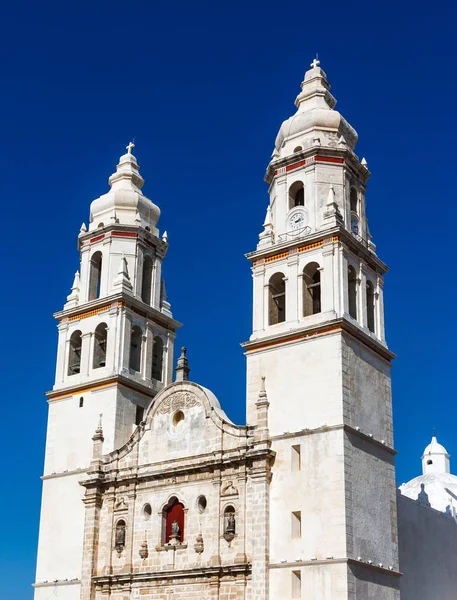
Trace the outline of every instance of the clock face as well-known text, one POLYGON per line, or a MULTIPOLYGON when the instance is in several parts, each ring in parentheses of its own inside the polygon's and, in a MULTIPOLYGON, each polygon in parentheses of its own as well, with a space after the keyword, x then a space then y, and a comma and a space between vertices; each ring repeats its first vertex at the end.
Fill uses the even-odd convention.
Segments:
POLYGON ((296 212, 291 215, 288 220, 290 229, 299 229, 305 226, 305 215, 301 212, 296 212))

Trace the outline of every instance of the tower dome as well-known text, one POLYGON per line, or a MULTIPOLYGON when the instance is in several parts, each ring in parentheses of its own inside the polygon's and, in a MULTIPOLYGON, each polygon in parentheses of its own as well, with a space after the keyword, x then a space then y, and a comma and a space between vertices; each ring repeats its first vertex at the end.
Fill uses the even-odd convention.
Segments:
POLYGON ((445 448, 437 440, 435 432, 433 433, 432 439, 425 449, 422 458, 423 474, 434 473, 450 473, 450 456, 445 448))
POLYGON ((301 91, 295 101, 297 112, 287 120, 283 122, 276 138, 273 158, 283 158, 318 142, 323 146, 335 146, 342 143, 347 145, 352 151, 355 147, 358 137, 357 133, 338 111, 334 110, 337 101, 330 92, 330 87, 325 73, 319 66, 319 61, 315 59, 311 65, 311 69, 307 71, 301 86, 301 91))
POLYGON ((138 225, 150 229, 152 233, 157 234, 156 226, 160 216, 160 209, 142 193, 144 181, 139 172, 139 168, 136 158, 132 153, 134 143, 129 143, 126 153, 120 157, 116 170, 109 178, 110 191, 93 201, 90 208, 90 223, 89 230, 98 228, 101 224, 106 225, 112 222, 128 225, 138 225))

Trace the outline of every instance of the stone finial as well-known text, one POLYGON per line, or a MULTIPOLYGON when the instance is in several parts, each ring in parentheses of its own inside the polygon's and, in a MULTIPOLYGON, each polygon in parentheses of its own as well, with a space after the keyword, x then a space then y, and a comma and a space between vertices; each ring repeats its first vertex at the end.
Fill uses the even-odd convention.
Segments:
POLYGON ((70 294, 67 297, 67 302, 65 305, 65 309, 74 307, 79 304, 80 284, 80 276, 79 271, 76 271, 70 294))
POLYGON ((366 169, 368 170, 368 165, 366 160, 364 156, 361 161, 361 165, 366 169))
POLYGON ((86 232, 87 230, 87 228, 84 222, 83 222, 80 229, 80 234, 82 234, 86 232))
POLYGON ((119 267, 118 274, 113 283, 113 287, 118 291, 132 292, 133 288, 128 271, 128 265, 127 260, 123 254, 121 259, 119 267))
POLYGON ((176 374, 176 379, 175 377, 176 382, 185 381, 189 380, 188 374, 189 376, 190 369, 188 365, 188 360, 186 356, 187 351, 185 347, 181 347, 181 354, 177 362, 177 366, 175 370, 176 374))
POLYGON ((167 231, 164 231, 163 235, 162 236, 162 241, 166 244, 168 244, 168 236, 167 231))
POLYGON ((204 549, 204 542, 202 534, 201 533, 197 535, 196 542, 194 545, 194 549, 196 553, 200 554, 203 553, 204 549))
POLYGON ((98 424, 93 437, 92 436, 93 444, 93 460, 98 460, 102 454, 103 445, 104 439, 102 424, 102 414, 100 414, 98 424))
POLYGON ((325 223, 327 227, 333 227, 343 224, 343 218, 339 209, 338 203, 336 201, 336 196, 334 188, 332 183, 330 183, 328 195, 327 199, 326 210, 324 216, 325 223))
POLYGON ((259 235, 259 242, 258 247, 269 246, 274 245, 274 236, 272 216, 270 205, 267 208, 265 219, 263 225, 264 229, 259 235))
POLYGON ((257 425, 255 435, 255 440, 260 441, 267 440, 269 436, 268 423, 268 413, 269 403, 265 386, 265 376, 261 376, 261 384, 256 404, 257 412, 257 425))
POLYGON ((431 503, 430 505, 428 494, 425 491, 425 484, 421 482, 421 492, 419 492, 417 499, 418 503, 422 505, 427 507, 431 507, 431 503))
POLYGON ((145 538, 141 545, 140 544, 139 556, 144 560, 149 557, 148 545, 146 537, 146 531, 145 533, 145 538))

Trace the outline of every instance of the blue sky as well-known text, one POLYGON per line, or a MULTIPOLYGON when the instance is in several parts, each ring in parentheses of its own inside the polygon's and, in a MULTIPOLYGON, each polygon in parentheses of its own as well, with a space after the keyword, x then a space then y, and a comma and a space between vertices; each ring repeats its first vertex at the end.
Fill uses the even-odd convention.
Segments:
POLYGON ((215 391, 232 420, 244 422, 245 361, 239 343, 249 338, 251 314, 251 275, 244 254, 255 247, 268 200, 264 174, 280 123, 294 112, 293 102, 305 71, 317 51, 341 111, 359 133, 358 155, 366 156, 372 174, 366 199, 370 225, 380 256, 391 268, 385 283, 386 323, 389 346, 398 355, 393 368, 395 432, 399 484, 419 474, 421 453, 436 426, 439 439, 457 459, 454 403, 456 270, 454 257, 456 56, 454 24, 457 16, 450 3, 384 2, 238 2, 86 2, 29 2, 3 3, 0 9, 0 118, 2 174, 1 198, 2 222, 1 251, 3 366, 3 540, 0 546, 3 597, 31 600, 37 538, 47 407, 44 394, 53 384, 57 330, 51 313, 62 308, 78 264, 76 238, 82 221, 88 221, 89 202, 107 190, 107 179, 132 136, 148 196, 162 208, 160 227, 168 230, 170 246, 164 274, 175 317, 184 323, 177 343, 187 345, 192 378, 215 391))

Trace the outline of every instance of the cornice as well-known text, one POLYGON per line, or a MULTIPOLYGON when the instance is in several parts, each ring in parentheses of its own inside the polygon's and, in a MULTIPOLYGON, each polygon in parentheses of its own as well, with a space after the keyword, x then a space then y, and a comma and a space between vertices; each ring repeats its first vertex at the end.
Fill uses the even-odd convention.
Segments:
POLYGON ((354 325, 345 319, 340 317, 326 322, 283 332, 264 337, 260 339, 245 342, 241 344, 247 353, 258 351, 281 344, 293 342, 321 335, 334 334, 340 332, 344 332, 350 335, 365 346, 369 348, 388 362, 395 358, 395 354, 382 344, 371 337, 360 328, 354 325))
POLYGON ((186 569, 161 570, 138 573, 131 572, 122 574, 98 576, 93 576, 92 580, 96 587, 107 586, 118 586, 127 585, 134 582, 166 581, 168 580, 194 578, 224 577, 244 574, 249 575, 252 569, 252 563, 244 562, 246 563, 235 563, 224 565, 197 567, 186 569))
POLYGON ((183 325, 180 322, 172 318, 165 315, 156 309, 146 304, 137 298, 124 292, 114 294, 93 300, 78 306, 56 312, 53 315, 57 320, 62 321, 66 319, 76 320, 77 317, 84 318, 85 314, 95 311, 100 312, 104 309, 108 310, 120 305, 129 308, 138 314, 155 322, 159 325, 174 332, 183 325))
POLYGON ((111 223, 107 225, 84 233, 78 236, 78 248, 81 252, 84 246, 89 245, 102 239, 107 239, 113 237, 126 237, 137 238, 139 242, 148 247, 152 247, 157 250, 160 258, 164 258, 168 249, 168 244, 152 233, 140 226, 116 223, 111 223))
POLYGON ((271 569, 292 568, 312 566, 318 566, 340 564, 356 565, 363 568, 379 573, 386 574, 393 577, 401 577, 402 573, 392 568, 389 568, 364 561, 351 558, 336 558, 330 557, 325 559, 286 561, 279 563, 273 563, 268 566, 271 569))
POLYGON ((150 387, 119 374, 114 375, 90 382, 86 381, 72 386, 66 386, 65 389, 58 389, 45 392, 50 401, 71 396, 78 392, 79 393, 92 391, 98 389, 115 385, 121 385, 142 393, 152 398, 158 393, 150 387))
POLYGON ((357 156, 349 148, 338 148, 319 146, 314 146, 270 162, 267 168, 264 178, 265 182, 270 185, 276 176, 281 175, 281 171, 284 169, 288 172, 294 169, 294 165, 298 165, 295 168, 313 166, 319 163, 319 157, 341 159, 341 166, 349 167, 354 174, 365 186, 371 174, 360 162, 357 156))

